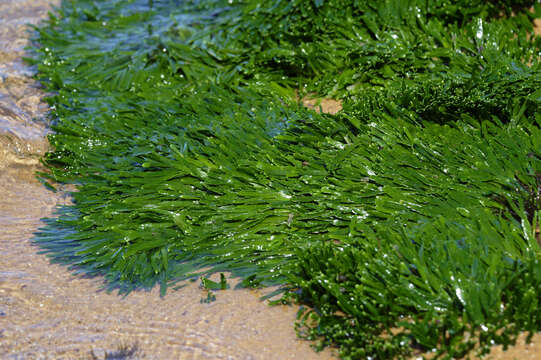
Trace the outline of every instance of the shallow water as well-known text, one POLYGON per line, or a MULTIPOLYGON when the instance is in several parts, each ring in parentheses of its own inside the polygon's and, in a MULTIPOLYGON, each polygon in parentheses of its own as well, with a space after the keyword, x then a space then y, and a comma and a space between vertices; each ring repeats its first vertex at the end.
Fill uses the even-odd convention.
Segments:
POLYGON ((92 353, 99 358, 123 345, 139 344, 138 358, 161 359, 288 359, 292 358, 313 359, 331 359, 330 350, 319 355, 311 349, 309 343, 296 339, 293 325, 296 313, 296 307, 271 307, 259 300, 261 293, 249 290, 220 292, 216 294, 217 300, 209 304, 199 302, 207 293, 199 288, 199 282, 190 283, 178 291, 170 290, 165 298, 160 298, 158 289, 148 292, 136 292, 124 297, 100 291, 101 280, 73 276, 66 268, 50 263, 31 242, 32 235, 42 224, 40 218, 51 216, 56 206, 69 203, 69 197, 61 191, 55 194, 49 191, 37 181, 34 175, 36 170, 43 170, 38 159, 49 149, 45 136, 48 131, 44 117, 47 107, 42 101, 43 95, 39 86, 32 78, 33 70, 22 62, 21 57, 29 43, 25 23, 36 24, 46 16, 49 6, 57 1, 35 0, 0 0, 0 299, 0 359, 50 359, 92 358, 92 353))

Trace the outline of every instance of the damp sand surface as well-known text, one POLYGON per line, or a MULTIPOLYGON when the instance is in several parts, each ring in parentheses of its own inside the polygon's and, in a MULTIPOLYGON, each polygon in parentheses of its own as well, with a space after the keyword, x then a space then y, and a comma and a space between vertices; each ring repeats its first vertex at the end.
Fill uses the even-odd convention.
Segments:
MULTIPOLYGON (((248 290, 231 290, 216 293, 216 301, 206 304, 199 301, 207 296, 196 281, 176 291, 170 290, 164 298, 159 297, 158 289, 134 292, 124 297, 101 291, 101 279, 90 279, 74 276, 64 267, 50 263, 31 242, 32 235, 42 224, 40 218, 52 216, 55 208, 71 201, 65 192, 51 193, 37 181, 34 173, 43 170, 38 159, 49 149, 45 137, 48 131, 45 119, 46 105, 41 101, 44 95, 32 77, 34 71, 21 61, 25 46, 29 45, 27 24, 38 24, 58 0, 0 0, 0 359, 81 359, 104 358, 123 346, 139 345, 134 358, 157 359, 333 359, 332 350, 315 353, 308 342, 296 339, 293 325, 297 309, 292 306, 271 307, 259 299, 261 293, 248 290)), ((496 359, 536 359, 541 353, 541 336, 534 336, 532 345, 518 345, 505 352, 496 347, 490 357, 496 359)), ((308 99, 304 105, 333 114, 340 110, 340 104, 334 101, 308 99)), ((235 286, 235 280, 228 280, 231 285, 235 286)))
MULTIPOLYGON (((70 198, 63 192, 51 193, 35 179, 35 172, 42 170, 38 159, 49 149, 45 137, 48 131, 45 116, 47 106, 41 101, 44 95, 32 77, 34 71, 21 61, 25 46, 29 45, 27 24, 38 24, 58 1, 34 0, 0 0, 0 359, 82 359, 101 358, 115 353, 119 347, 139 344, 135 358, 156 359, 332 359, 331 351, 317 353, 312 350, 309 342, 298 340, 293 327, 297 308, 292 306, 270 306, 259 298, 263 293, 249 290, 232 290, 216 292, 216 301, 206 304, 199 301, 208 295, 199 286, 200 282, 188 282, 187 286, 176 291, 171 289, 165 297, 161 298, 158 290, 134 292, 124 297, 100 290, 103 282, 98 278, 90 279, 74 276, 65 267, 49 263, 46 256, 38 254, 39 249, 30 242, 33 234, 42 225, 41 218, 51 216, 58 205, 69 204, 70 198)), ((234 288, 235 280, 228 280, 234 288)))
POLYGON ((312 94, 302 99, 302 104, 306 107, 314 110, 318 112, 328 113, 331 114, 335 114, 342 110, 342 105, 341 101, 333 99, 325 98, 317 98, 312 94))

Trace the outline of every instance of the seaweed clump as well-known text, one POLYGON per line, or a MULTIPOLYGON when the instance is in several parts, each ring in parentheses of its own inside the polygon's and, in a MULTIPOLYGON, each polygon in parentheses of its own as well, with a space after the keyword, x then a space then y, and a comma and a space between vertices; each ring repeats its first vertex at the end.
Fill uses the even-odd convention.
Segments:
POLYGON ((539 246, 541 149, 540 37, 533 35, 532 20, 540 16, 541 8, 532 1, 345 1, 267 1, 65 0, 45 26, 37 29, 40 47, 35 54, 40 79, 53 94, 49 99, 54 133, 48 138, 55 148, 42 159, 51 171, 42 180, 76 184, 73 206, 60 209, 58 218, 50 219, 35 239, 54 261, 71 265, 78 272, 106 277, 109 288, 124 291, 161 284, 162 291, 179 280, 226 270, 244 279, 242 286, 288 285, 287 297, 312 306, 310 311, 299 314, 299 335, 319 342, 317 346, 337 345, 342 358, 392 358, 427 352, 444 357, 467 356, 473 349, 482 355, 494 344, 512 345, 520 332, 534 333, 541 329, 541 271, 539 246), (340 98, 345 107, 336 115, 320 114, 299 105, 297 98, 309 93, 340 98))

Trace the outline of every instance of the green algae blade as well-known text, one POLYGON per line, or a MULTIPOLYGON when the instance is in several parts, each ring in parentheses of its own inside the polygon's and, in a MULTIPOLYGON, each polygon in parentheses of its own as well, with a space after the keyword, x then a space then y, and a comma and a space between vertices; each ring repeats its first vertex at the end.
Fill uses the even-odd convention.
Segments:
POLYGON ((255 287, 285 284, 283 302, 294 299, 312 308, 299 316, 298 333, 322 346, 337 345, 342 358, 397 358, 430 351, 441 357, 465 356, 474 350, 483 355, 492 344, 513 344, 519 331, 535 332, 541 330, 539 241, 541 175, 540 66, 541 37, 531 35, 541 7, 531 1, 350 1, 272 1, 66 0, 47 24, 37 30, 38 47, 34 59, 42 82, 52 94, 48 99, 54 133, 48 138, 54 149, 43 158, 51 173, 42 175, 45 187, 53 181, 74 184, 73 205, 58 210, 58 217, 48 220, 34 239, 53 260, 70 266, 76 273, 105 277, 107 289, 124 292, 160 285, 162 296, 170 285, 200 278, 208 292, 204 304, 216 300, 211 290, 228 288, 223 273, 220 283, 209 280, 211 273, 226 272, 242 279, 240 286, 255 287), (317 113, 298 104, 304 95, 341 98, 342 110, 335 115, 317 113))

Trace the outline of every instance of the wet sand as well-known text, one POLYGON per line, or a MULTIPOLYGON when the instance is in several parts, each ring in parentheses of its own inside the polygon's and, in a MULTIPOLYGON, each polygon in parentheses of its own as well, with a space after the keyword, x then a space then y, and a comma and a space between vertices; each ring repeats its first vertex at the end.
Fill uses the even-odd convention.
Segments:
POLYGON ((101 279, 87 279, 74 276, 64 267, 50 263, 31 242, 32 235, 42 224, 39 218, 51 216, 56 206, 69 203, 69 197, 61 192, 54 194, 41 185, 34 177, 35 170, 43 170, 38 161, 48 148, 45 136, 48 130, 44 118, 47 107, 41 100, 44 95, 39 86, 32 78, 33 70, 23 63, 24 47, 29 44, 26 23, 36 24, 47 15, 50 5, 59 2, 48 0, 0 0, 0 359, 91 359, 93 355, 99 359, 125 345, 139 344, 139 349, 136 358, 161 359, 331 359, 331 352, 315 353, 308 342, 297 340, 293 326, 297 309, 289 306, 271 307, 259 300, 261 293, 248 290, 230 290, 216 293, 216 301, 208 304, 199 302, 207 293, 199 288, 199 280, 177 291, 170 290, 164 298, 160 298, 158 290, 136 292, 124 297, 100 291, 101 279))
MULTIPOLYGON (((259 299, 260 293, 248 290, 225 291, 216 293, 217 300, 209 304, 199 303, 206 295, 197 281, 177 291, 169 291, 165 298, 159 298, 158 289, 148 292, 136 292, 124 297, 100 291, 100 278, 88 279, 74 276, 64 267, 50 263, 31 242, 32 235, 42 224, 39 218, 51 216, 56 206, 69 203, 69 197, 63 192, 53 193, 44 188, 34 177, 35 170, 43 170, 38 161, 48 148, 45 136, 48 130, 44 118, 47 107, 41 100, 44 96, 38 84, 30 78, 34 72, 20 60, 28 43, 25 24, 36 24, 46 16, 50 6, 59 0, 0 0, 0 359, 79 359, 104 358, 107 352, 114 352, 119 346, 139 344, 137 358, 156 359, 331 359, 332 352, 315 353, 308 342, 297 340, 293 326, 297 308, 288 306, 270 307, 259 299)), ((505 353, 497 349, 493 353, 493 359, 534 359, 541 355, 541 338, 536 336, 532 345, 515 347, 505 353)), ((339 111, 338 104, 321 101, 322 110, 339 111)), ((320 106, 310 102, 306 106, 320 106)))
POLYGON ((335 114, 342 110, 342 102, 339 100, 324 98, 316 98, 308 96, 302 99, 302 104, 306 107, 314 110, 319 113, 320 111, 324 113, 335 114))

